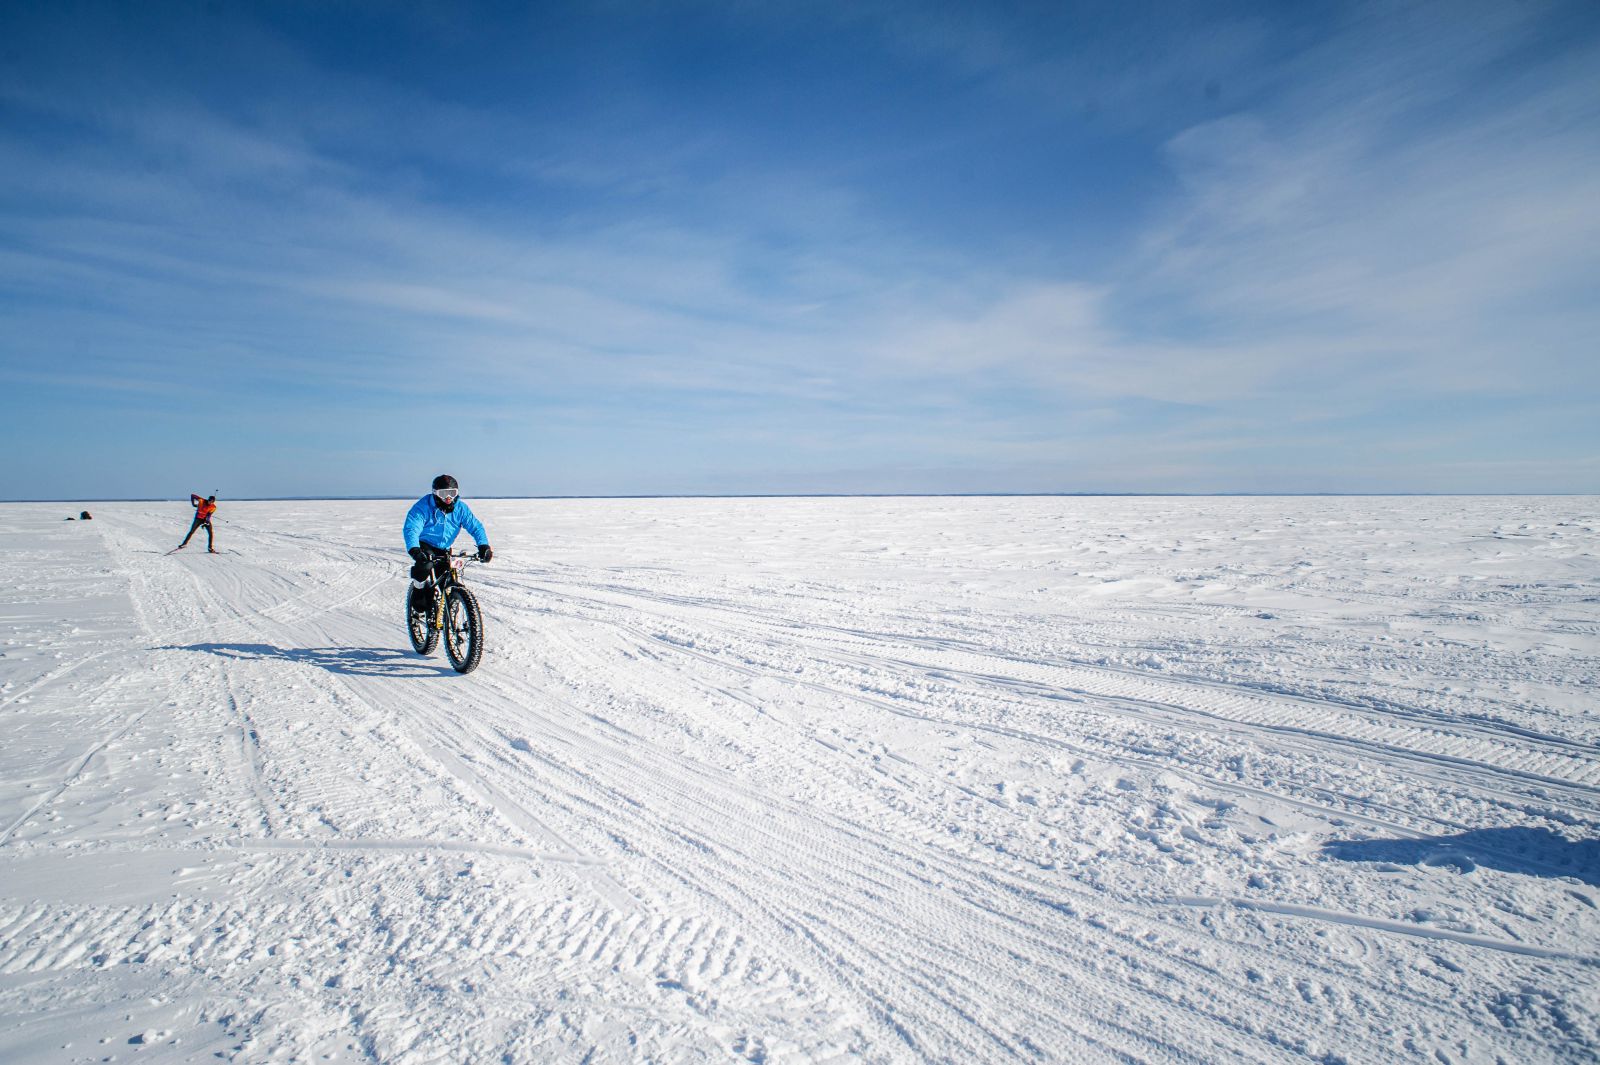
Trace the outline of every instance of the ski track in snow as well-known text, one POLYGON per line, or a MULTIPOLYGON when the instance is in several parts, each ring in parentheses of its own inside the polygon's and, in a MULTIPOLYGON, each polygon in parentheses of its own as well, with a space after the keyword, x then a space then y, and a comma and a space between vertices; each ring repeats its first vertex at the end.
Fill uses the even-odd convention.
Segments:
POLYGON ((20 577, 0 598, 0 1061, 170 1061, 1579 1062, 1600 1052, 1600 500, 1564 499, 943 499, 482 501, 497 561, 471 571, 489 626, 484 665, 468 678, 410 652, 402 627, 401 502, 235 503, 219 514, 222 555, 167 551, 188 520, 178 504, 96 504, 93 524, 60 521, 75 505, 0 505, 20 577))

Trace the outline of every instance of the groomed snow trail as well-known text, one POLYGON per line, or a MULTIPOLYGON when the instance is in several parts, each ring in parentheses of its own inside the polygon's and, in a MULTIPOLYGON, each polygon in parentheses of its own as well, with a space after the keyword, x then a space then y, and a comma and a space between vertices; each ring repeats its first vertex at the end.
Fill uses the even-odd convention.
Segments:
POLYGON ((94 522, 62 522, 78 505, 0 505, 16 581, 0 595, 0 1061, 170 1061, 1579 1062, 1600 1052, 1600 499, 1063 499, 473 501, 496 546, 496 563, 471 570, 490 630, 483 666, 468 678, 410 652, 401 626, 403 502, 225 503, 217 543, 166 556, 189 520, 180 504, 91 504, 94 522))

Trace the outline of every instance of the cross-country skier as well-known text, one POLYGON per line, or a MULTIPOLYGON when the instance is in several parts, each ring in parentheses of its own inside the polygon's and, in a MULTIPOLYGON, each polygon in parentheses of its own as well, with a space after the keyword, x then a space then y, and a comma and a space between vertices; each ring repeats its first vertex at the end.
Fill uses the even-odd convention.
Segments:
POLYGON ((212 518, 217 509, 215 494, 203 499, 196 494, 191 493, 191 505, 196 511, 191 527, 184 539, 175 550, 183 549, 198 529, 204 527, 207 533, 209 553, 217 553, 214 547, 214 538, 212 518))
POLYGON ((413 611, 427 613, 433 609, 433 584, 431 580, 435 567, 448 557, 450 548, 463 528, 472 535, 477 544, 477 558, 488 563, 493 555, 484 527, 464 501, 460 499, 457 482, 453 476, 441 475, 433 479, 431 492, 420 499, 410 508, 403 525, 404 543, 414 562, 411 572, 412 583, 409 603, 413 611))

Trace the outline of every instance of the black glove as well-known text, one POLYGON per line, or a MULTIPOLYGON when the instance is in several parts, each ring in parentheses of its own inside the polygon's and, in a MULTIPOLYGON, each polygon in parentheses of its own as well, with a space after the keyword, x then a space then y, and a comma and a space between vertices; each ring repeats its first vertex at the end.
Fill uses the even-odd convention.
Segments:
POLYGON ((427 558, 427 554, 421 546, 409 548, 408 553, 416 563, 420 564, 425 562, 427 558))
POLYGON ((492 550, 489 544, 483 543, 478 546, 477 553, 478 560, 485 563, 490 562, 493 556, 492 550))

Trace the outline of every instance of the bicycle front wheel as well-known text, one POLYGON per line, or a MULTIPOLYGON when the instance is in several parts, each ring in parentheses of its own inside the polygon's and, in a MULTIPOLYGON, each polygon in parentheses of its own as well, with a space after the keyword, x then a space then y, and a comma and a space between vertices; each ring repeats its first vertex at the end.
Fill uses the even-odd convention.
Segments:
POLYGON ((467 674, 479 665, 483 649, 483 628, 480 610, 475 596, 467 587, 457 586, 449 590, 446 602, 445 619, 445 637, 446 651, 452 667, 459 673, 467 674))

